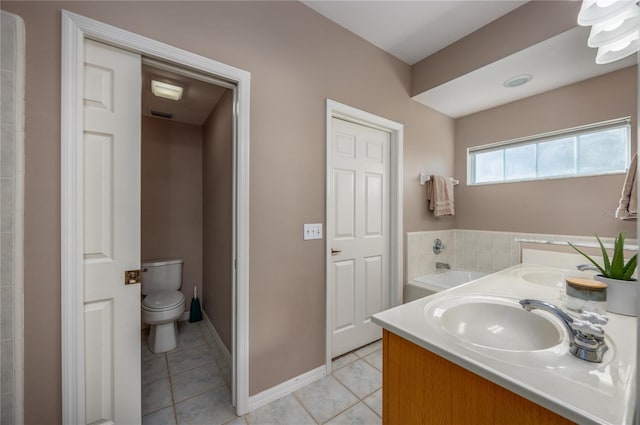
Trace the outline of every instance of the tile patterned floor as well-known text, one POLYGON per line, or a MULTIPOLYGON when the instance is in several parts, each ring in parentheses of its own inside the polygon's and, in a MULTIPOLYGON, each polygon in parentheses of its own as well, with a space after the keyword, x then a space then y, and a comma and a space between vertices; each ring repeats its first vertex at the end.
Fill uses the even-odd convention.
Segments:
POLYGON ((144 333, 142 344, 142 425, 317 425, 321 424, 334 425, 351 424, 374 425, 381 424, 382 404, 382 361, 381 340, 333 360, 331 375, 241 417, 237 417, 231 404, 230 387, 230 368, 205 323, 179 322, 180 344, 176 349, 164 354, 153 354, 148 350, 144 333))

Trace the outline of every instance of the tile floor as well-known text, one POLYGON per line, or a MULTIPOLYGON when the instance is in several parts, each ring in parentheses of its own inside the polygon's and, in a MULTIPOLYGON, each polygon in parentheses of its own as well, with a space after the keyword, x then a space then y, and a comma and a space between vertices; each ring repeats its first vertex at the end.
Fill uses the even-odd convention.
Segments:
POLYGON ((382 404, 382 361, 381 340, 334 359, 330 375, 303 388, 241 417, 237 417, 231 403, 230 388, 231 370, 205 322, 192 323, 179 322, 180 344, 176 349, 164 354, 152 354, 146 346, 146 335, 143 331, 142 350, 142 425, 170 424, 175 425, 310 425, 327 424, 334 425, 351 424, 374 425, 381 424, 382 404))

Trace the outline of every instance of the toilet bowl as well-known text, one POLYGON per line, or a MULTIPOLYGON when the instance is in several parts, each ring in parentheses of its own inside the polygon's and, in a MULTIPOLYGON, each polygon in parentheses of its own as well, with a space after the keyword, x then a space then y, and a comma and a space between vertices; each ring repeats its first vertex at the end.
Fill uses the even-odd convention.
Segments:
POLYGON ((174 349, 178 344, 179 338, 177 326, 177 321, 185 311, 185 296, 180 292, 183 262, 179 259, 173 260, 163 260, 145 261, 142 265, 142 281, 141 289, 144 296, 141 306, 141 320, 150 326, 150 331, 148 339, 148 348, 154 353, 163 353, 174 349))
POLYGON ((148 348, 154 353, 163 353, 174 349, 178 344, 178 338, 177 321, 185 310, 185 300, 184 296, 181 292, 173 290, 152 293, 143 299, 141 312, 142 316, 142 321, 150 326, 150 331, 148 339, 148 348))

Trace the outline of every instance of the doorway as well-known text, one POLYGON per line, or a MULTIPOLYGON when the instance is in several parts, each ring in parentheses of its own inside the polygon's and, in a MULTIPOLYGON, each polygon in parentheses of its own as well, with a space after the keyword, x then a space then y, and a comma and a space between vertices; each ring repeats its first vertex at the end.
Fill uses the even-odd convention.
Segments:
MULTIPOLYGON (((233 364, 232 368, 233 394, 238 415, 246 413, 248 402, 248 263, 249 241, 248 237, 249 159, 249 86, 250 76, 247 72, 135 34, 63 10, 62 75, 62 123, 61 127, 62 161, 62 354, 63 423, 83 423, 85 419, 85 357, 84 266, 83 193, 84 177, 82 144, 83 132, 82 96, 83 90, 83 41, 89 38, 118 48, 168 63, 178 64, 182 67, 235 84, 234 109, 234 171, 233 218, 235 226, 234 249, 235 283, 232 306, 233 326, 232 332, 233 364)), ((119 370, 114 370, 115 379, 126 379, 119 370)), ((124 331, 116 328, 114 332, 124 331)))
POLYGON ((327 240, 326 253, 326 363, 327 373, 331 372, 331 359, 344 352, 377 339, 380 331, 370 320, 371 314, 402 303, 403 267, 402 241, 402 165, 403 125, 375 115, 328 99, 326 109, 327 240), (376 247, 375 251, 368 252, 370 247, 376 247))
POLYGON ((145 268, 149 262, 182 261, 181 291, 185 300, 185 312, 177 321, 177 346, 164 353, 152 353, 148 341, 150 327, 143 322, 141 347, 142 411, 143 422, 161 417, 183 422, 197 411, 198 401, 208 397, 220 400, 215 417, 233 418, 230 393, 233 349, 232 338, 233 238, 233 113, 234 85, 175 66, 142 57, 141 158, 141 260, 143 267, 143 295, 154 288, 144 287, 145 268), (180 96, 160 91, 152 92, 154 86, 180 91, 180 96))

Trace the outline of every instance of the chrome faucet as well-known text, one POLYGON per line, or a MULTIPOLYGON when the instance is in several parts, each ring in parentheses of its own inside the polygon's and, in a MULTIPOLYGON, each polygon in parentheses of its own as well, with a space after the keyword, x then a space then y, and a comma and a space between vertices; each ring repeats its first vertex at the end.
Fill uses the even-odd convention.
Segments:
POLYGON ((445 245, 440 238, 436 238, 432 247, 434 254, 438 255, 445 249, 445 245))
POLYGON ((585 271, 587 270, 599 272, 601 271, 596 267, 594 265, 588 264, 582 264, 575 267, 580 271, 585 271))
POLYGON ((583 311, 581 315, 581 319, 575 319, 559 308, 552 304, 540 300, 528 299, 524 299, 519 302, 525 310, 530 311, 536 309, 540 309, 548 312, 561 319, 569 334, 570 338, 570 352, 575 356, 586 361, 598 363, 602 362, 604 355, 608 348, 604 340, 604 331, 601 325, 608 323, 608 317, 592 312, 583 311))
POLYGON ((448 263, 440 262, 436 262, 435 266, 437 270, 438 269, 450 269, 450 265, 448 263))

